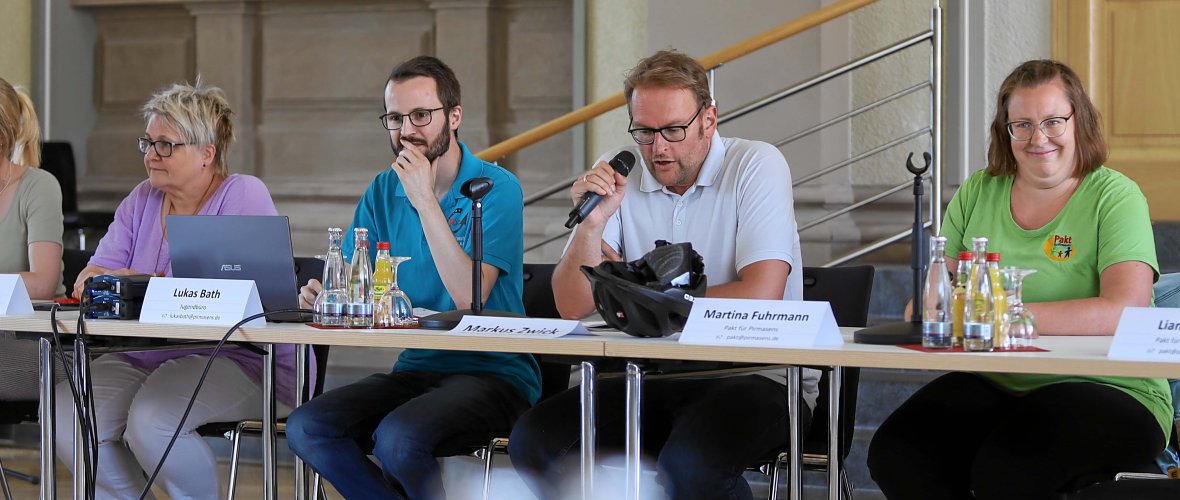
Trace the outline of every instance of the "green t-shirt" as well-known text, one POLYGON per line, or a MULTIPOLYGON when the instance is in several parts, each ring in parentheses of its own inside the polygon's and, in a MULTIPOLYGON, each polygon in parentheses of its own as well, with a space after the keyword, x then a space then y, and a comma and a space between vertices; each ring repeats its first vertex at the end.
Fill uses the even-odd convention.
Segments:
MULTIPOLYGON (((1152 267, 1158 279, 1158 266, 1146 199, 1133 181, 1117 171, 1102 167, 1085 177, 1060 213, 1042 228, 1026 231, 1013 221, 1010 202, 1013 177, 993 177, 982 171, 975 172, 958 190, 949 205, 943 221, 942 234, 947 238, 946 255, 957 256, 960 251, 971 251, 971 237, 984 236, 989 238, 988 251, 1002 253, 1001 265, 1033 268, 1039 271, 1025 279, 1022 297, 1027 302, 1047 302, 1097 297, 1100 292, 1100 275, 1107 267, 1120 262, 1141 261, 1152 267)), ((994 373, 982 375, 1010 392, 1021 394, 1055 383, 1068 382, 1095 382, 1120 389, 1141 402, 1159 421, 1166 437, 1170 435, 1173 412, 1169 387, 1165 379, 994 373)))

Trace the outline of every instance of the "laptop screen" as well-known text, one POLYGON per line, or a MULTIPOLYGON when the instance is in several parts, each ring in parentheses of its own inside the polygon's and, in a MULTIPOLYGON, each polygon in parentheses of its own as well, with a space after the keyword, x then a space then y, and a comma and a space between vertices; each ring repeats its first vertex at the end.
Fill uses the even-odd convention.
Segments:
POLYGON ((288 218, 284 216, 193 216, 169 215, 166 219, 169 249, 173 276, 184 278, 204 278, 250 280, 255 281, 264 310, 292 309, 298 307, 298 291, 288 218))

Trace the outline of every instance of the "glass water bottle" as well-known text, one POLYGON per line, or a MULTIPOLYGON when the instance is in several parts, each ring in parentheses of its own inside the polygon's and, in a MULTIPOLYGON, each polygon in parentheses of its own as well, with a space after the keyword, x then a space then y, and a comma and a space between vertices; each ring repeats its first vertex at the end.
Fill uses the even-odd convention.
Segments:
POLYGON ((977 237, 972 239, 974 259, 965 298, 964 325, 964 351, 991 351, 994 345, 993 329, 994 325, 994 304, 992 298, 992 287, 986 259, 987 237, 977 237))
POLYGON ((355 328, 371 328, 374 323, 373 311, 374 307, 373 294, 373 278, 370 262, 366 228, 354 228, 355 249, 352 255, 352 262, 348 288, 349 301, 347 312, 350 325, 355 328))
POLYGON ((923 320, 922 339, 923 347, 929 349, 949 349, 953 347, 952 319, 953 293, 945 258, 946 237, 936 236, 931 239, 931 252, 932 258, 928 268, 922 299, 922 316, 923 320))
POLYGON ((343 260, 341 246, 343 232, 341 228, 328 228, 329 248, 321 281, 322 287, 313 305, 314 321, 324 327, 348 327, 349 323, 345 314, 345 310, 349 301, 347 289, 348 274, 343 260))

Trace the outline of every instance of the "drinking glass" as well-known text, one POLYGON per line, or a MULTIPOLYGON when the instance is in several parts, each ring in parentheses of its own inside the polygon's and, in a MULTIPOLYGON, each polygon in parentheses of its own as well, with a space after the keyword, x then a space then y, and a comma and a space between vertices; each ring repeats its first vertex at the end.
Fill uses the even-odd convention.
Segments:
POLYGON ((1037 272, 1035 269, 1024 269, 1013 267, 1006 267, 1001 270, 1005 292, 1008 298, 1007 327, 1008 347, 1016 348, 1023 347, 1031 347, 1037 337, 1035 316, 1023 303, 1022 298, 1023 280, 1028 276, 1037 272))
POLYGON ((410 260, 410 257, 390 257, 392 264, 392 280, 389 288, 383 296, 378 306, 378 326, 401 326, 412 325, 416 323, 413 313, 413 308, 408 297, 400 288, 398 284, 398 268, 401 263, 410 260))

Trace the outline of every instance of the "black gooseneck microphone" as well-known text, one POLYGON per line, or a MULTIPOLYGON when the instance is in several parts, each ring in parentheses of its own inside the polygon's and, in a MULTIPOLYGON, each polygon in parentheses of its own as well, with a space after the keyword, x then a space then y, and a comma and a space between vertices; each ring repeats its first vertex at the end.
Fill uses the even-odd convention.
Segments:
POLYGON ((482 213, 483 209, 482 199, 493 187, 493 182, 490 178, 478 177, 470 180, 462 185, 460 191, 462 195, 472 200, 471 223, 472 299, 470 309, 455 310, 436 313, 419 319, 419 327, 424 329, 447 330, 455 328, 461 321, 464 316, 470 315, 477 316, 522 317, 521 315, 510 312, 484 309, 482 299, 482 269, 483 247, 482 213))
MULTIPOLYGON (((570 212, 565 227, 571 229, 576 225, 582 222, 585 218, 596 206, 603 199, 602 195, 592 192, 587 192, 570 212)), ((624 150, 618 153, 614 158, 609 161, 609 165, 617 172, 625 177, 629 174, 635 163, 635 156, 629 151, 624 150)))

